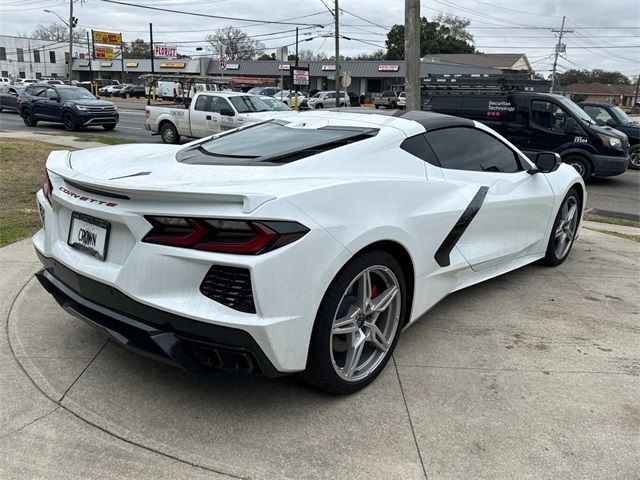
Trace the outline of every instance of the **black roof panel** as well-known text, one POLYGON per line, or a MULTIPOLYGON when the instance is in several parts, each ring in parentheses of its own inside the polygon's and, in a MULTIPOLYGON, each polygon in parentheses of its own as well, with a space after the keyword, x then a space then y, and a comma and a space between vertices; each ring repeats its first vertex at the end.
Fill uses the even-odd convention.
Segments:
POLYGON ((468 119, 447 115, 430 112, 418 111, 410 111, 398 116, 401 118, 415 121, 424 126, 425 130, 429 131, 447 127, 452 127, 456 126, 461 127, 474 127, 474 122, 468 119))

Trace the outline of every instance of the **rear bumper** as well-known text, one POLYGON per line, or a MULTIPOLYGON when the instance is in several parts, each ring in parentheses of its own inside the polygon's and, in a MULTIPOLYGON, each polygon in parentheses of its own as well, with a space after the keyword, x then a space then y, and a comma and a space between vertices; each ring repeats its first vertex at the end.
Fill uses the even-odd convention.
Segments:
POLYGON ((262 374, 269 377, 285 375, 276 369, 249 333, 242 330, 200 322, 145 305, 134 300, 110 286, 78 274, 51 258, 46 257, 36 250, 39 257, 45 268, 35 275, 43 286, 67 312, 104 331, 119 343, 138 353, 177 367, 192 373, 202 373, 213 370, 223 370, 262 374))
POLYGON ((599 155, 594 155, 592 156, 594 168, 594 174, 598 176, 613 176, 621 174, 627 170, 629 162, 629 156, 624 157, 599 155))

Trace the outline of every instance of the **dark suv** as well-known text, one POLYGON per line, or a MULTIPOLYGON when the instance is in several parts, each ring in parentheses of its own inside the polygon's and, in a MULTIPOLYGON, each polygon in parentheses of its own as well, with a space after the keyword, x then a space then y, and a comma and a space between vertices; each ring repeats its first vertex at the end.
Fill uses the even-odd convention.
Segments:
POLYGON ((28 86, 21 97, 20 112, 26 126, 35 127, 39 121, 62 123, 67 131, 74 131, 83 126, 102 125, 105 130, 110 130, 114 129, 119 119, 117 108, 113 103, 107 101, 99 100, 84 88, 65 85, 43 85, 38 84, 28 86))

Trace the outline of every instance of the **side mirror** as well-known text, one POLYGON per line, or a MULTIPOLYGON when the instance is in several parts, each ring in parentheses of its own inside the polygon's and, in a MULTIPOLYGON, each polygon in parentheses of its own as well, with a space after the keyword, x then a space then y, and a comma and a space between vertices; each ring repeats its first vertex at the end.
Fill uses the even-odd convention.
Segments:
POLYGON ((584 135, 583 130, 575 119, 568 117, 565 122, 564 133, 568 135, 575 135, 579 136, 584 135))
POLYGON ((9 95, 16 97, 18 97, 19 94, 18 93, 14 91, 15 92, 9 92, 9 95))
POLYGON ((228 108, 224 108, 220 110, 220 114, 224 116, 234 116, 235 114, 235 113, 232 109, 228 108))
POLYGON ((536 169, 531 169, 527 172, 531 174, 540 173, 549 173, 555 171, 559 166, 562 162, 559 154, 552 152, 540 152, 536 155, 535 159, 536 169))
POLYGON ((616 128, 617 126, 616 122, 612 119, 608 119, 605 123, 607 126, 611 127, 616 128))

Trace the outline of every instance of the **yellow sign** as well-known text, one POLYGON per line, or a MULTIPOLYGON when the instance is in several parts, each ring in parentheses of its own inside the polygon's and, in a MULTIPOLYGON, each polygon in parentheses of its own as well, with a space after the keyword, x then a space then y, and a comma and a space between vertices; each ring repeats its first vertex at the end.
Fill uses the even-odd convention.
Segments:
POLYGON ((185 62, 163 62, 165 63, 160 63, 160 68, 177 68, 182 69, 180 68, 185 68, 186 64, 185 62))
POLYGON ((105 59, 114 59, 115 57, 115 53, 113 48, 111 47, 97 46, 95 48, 95 56, 96 58, 105 59))
POLYGON ((100 66, 103 67, 111 67, 113 63, 114 62, 101 62, 100 66))
POLYGON ((121 33, 116 33, 97 31, 93 31, 93 39, 94 43, 102 44, 117 45, 121 45, 122 41, 122 37, 121 33))
POLYGON ((127 62, 125 67, 134 68, 138 67, 138 62, 127 62))

